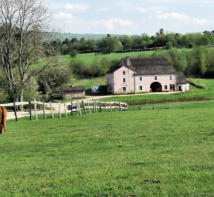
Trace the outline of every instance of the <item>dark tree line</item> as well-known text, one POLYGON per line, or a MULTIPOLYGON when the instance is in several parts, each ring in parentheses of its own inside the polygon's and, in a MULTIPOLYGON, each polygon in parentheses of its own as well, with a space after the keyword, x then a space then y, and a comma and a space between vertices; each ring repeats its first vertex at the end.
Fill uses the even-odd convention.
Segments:
POLYGON ((75 38, 71 39, 72 40, 67 39, 62 42, 59 40, 54 40, 49 42, 45 42, 44 45, 47 50, 45 54, 49 56, 56 55, 70 55, 74 57, 77 53, 98 52, 106 54, 107 53, 116 52, 120 52, 134 50, 144 50, 154 48, 163 47, 168 49, 173 48, 192 48, 203 45, 207 45, 213 43, 214 43, 214 31, 205 31, 202 33, 190 33, 186 34, 174 33, 165 33, 162 28, 155 36, 150 36, 146 34, 130 36, 124 35, 115 37, 108 34, 106 37, 100 40, 86 40, 83 38, 79 40, 75 38))

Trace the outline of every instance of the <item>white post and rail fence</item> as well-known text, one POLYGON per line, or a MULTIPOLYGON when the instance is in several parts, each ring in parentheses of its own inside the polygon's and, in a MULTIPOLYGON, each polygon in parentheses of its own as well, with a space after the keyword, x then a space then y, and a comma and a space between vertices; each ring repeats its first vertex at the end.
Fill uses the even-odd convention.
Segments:
POLYGON ((23 102, 17 102, 5 104, 0 104, 0 106, 4 106, 8 111, 7 119, 14 119, 18 120, 18 118, 27 117, 31 120, 35 119, 36 120, 40 119, 38 118, 46 119, 49 117, 53 119, 57 118, 68 117, 69 115, 72 117, 76 115, 76 116, 80 116, 84 114, 90 114, 100 112, 128 111, 128 105, 127 103, 119 102, 105 102, 93 100, 94 101, 73 101, 65 103, 56 103, 48 102, 50 103, 41 102, 34 100, 35 101, 23 102))

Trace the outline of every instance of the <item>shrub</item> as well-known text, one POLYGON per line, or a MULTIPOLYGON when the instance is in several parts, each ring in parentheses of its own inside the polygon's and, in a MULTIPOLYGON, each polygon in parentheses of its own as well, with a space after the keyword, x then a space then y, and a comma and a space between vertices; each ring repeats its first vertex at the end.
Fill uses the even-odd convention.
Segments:
POLYGON ((52 63, 47 69, 38 76, 39 90, 41 92, 47 96, 49 97, 52 93, 60 88, 64 83, 68 83, 69 79, 70 81, 71 72, 70 68, 64 62, 57 60, 55 61, 57 62, 52 63))

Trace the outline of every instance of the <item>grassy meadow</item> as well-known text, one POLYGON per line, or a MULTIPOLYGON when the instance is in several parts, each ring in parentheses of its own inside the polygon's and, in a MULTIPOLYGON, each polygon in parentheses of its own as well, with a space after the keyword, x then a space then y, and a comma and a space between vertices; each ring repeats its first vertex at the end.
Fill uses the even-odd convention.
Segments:
POLYGON ((163 94, 152 94, 144 93, 136 95, 124 96, 114 96, 101 99, 104 101, 109 101, 113 100, 117 101, 126 102, 131 105, 144 104, 148 103, 165 102, 182 101, 201 100, 209 100, 214 99, 214 79, 193 79, 194 82, 198 84, 206 86, 205 87, 205 89, 199 89, 192 86, 190 87, 190 91, 188 92, 183 93, 163 94))
POLYGON ((8 121, 7 133, 0 137, 0 161, 1 165, 0 172, 0 196, 98 196, 204 196, 214 196, 214 126, 213 122, 214 112, 214 101, 203 101, 201 102, 173 103, 169 104, 145 105, 139 110, 133 106, 126 112, 105 112, 88 115, 51 120, 30 121, 26 118, 19 120, 16 124, 15 120, 8 121))
MULTIPOLYGON (((76 59, 79 59, 86 63, 90 65, 93 61, 103 59, 101 58, 105 58, 109 60, 110 61, 115 60, 119 60, 126 57, 135 57, 141 55, 147 56, 151 56, 154 52, 154 51, 142 51, 140 52, 135 52, 119 53, 101 54, 90 53, 84 54, 78 54, 76 57, 76 59)), ((72 61, 72 58, 68 55, 64 56, 59 57, 62 58, 67 61, 67 62, 72 61)))
MULTIPOLYGON (((52 57, 50 58, 57 58, 62 61, 63 61, 67 64, 68 64, 74 59, 78 59, 82 61, 88 65, 88 66, 96 60, 99 60, 103 58, 107 58, 109 61, 114 60, 120 60, 121 58, 130 57, 135 57, 141 55, 150 56, 155 52, 153 51, 142 51, 140 52, 135 52, 119 53, 101 54, 92 53, 80 54, 76 54, 78 55, 74 58, 70 58, 72 57, 69 55, 60 56, 52 57)), ((32 71, 33 69, 37 69, 42 67, 45 65, 45 61, 41 59, 40 59, 38 63, 39 64, 32 65, 31 67, 32 71)))

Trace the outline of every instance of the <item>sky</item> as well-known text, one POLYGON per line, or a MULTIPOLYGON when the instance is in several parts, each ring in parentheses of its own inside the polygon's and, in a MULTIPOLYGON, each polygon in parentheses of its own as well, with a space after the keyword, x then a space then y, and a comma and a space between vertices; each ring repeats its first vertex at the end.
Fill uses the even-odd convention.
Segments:
POLYGON ((167 32, 177 32, 181 33, 196 32, 202 32, 206 30, 210 31, 214 30, 214 0, 44 0, 51 18, 51 27, 53 27, 55 31, 70 33, 77 33, 81 34, 85 33, 100 34, 122 34, 135 35, 145 33, 153 35, 162 28, 167 32))

